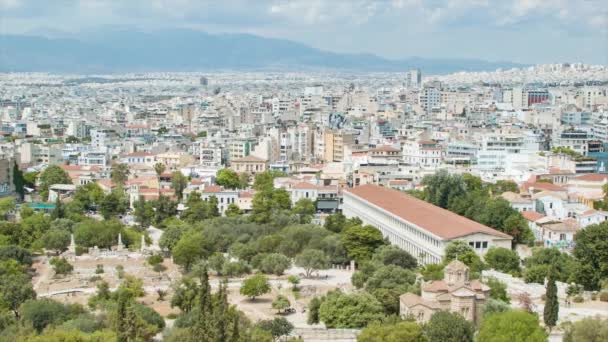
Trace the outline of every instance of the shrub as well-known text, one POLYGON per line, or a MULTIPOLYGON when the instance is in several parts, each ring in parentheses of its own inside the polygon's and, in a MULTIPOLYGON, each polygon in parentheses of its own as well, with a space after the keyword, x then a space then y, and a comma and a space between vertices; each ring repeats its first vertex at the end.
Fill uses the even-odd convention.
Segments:
POLYGON ((166 315, 166 318, 169 319, 175 319, 179 316, 175 313, 170 313, 166 315))
POLYGON ((99 264, 95 266, 97 267, 96 268, 95 272, 96 274, 100 274, 104 273, 104 269, 103 265, 99 264))
POLYGON ((599 300, 603 302, 608 302, 608 292, 604 291, 605 292, 600 292, 599 296, 599 300))
POLYGON ((76 256, 80 256, 88 252, 88 249, 86 247, 82 246, 76 246, 75 251, 76 256))
POLYGON ((578 295, 574 297, 573 300, 574 303, 582 303, 584 300, 582 296, 578 295))
POLYGON ((96 282, 102 280, 102 277, 98 275, 94 275, 96 276, 92 276, 87 280, 90 282, 96 282))

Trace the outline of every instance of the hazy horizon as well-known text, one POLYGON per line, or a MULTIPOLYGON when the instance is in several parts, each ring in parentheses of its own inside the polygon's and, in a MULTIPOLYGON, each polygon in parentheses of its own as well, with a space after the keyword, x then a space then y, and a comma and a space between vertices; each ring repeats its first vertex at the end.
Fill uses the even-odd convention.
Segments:
POLYGON ((505 61, 524 64, 579 62, 594 64, 608 64, 608 10, 597 0, 578 2, 555 0, 523 0, 507 1, 473 0, 442 0, 432 1, 410 0, 372 0, 334 1, 324 0, 260 1, 230 0, 226 1, 158 0, 151 1, 77 0, 44 3, 30 0, 0 0, 0 34, 38 35, 48 37, 66 37, 86 40, 87 35, 103 34, 105 30, 117 28, 133 31, 147 31, 171 29, 188 29, 213 33, 245 33, 263 37, 284 39, 304 44, 314 48, 337 53, 366 53, 393 60, 410 57, 479 59, 489 61, 505 61))

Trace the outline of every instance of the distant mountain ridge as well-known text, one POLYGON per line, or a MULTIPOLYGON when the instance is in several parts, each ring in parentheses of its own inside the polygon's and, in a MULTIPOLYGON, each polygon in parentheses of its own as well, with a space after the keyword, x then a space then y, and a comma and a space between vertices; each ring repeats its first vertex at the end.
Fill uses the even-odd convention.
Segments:
POLYGON ((360 71, 405 71, 410 68, 418 67, 428 74, 442 74, 460 71, 492 71, 498 68, 522 67, 526 65, 508 62, 492 62, 470 59, 432 59, 415 57, 399 60, 390 60, 371 54, 351 54, 328 52, 287 40, 267 38, 246 34, 212 34, 189 30, 165 30, 148 33, 129 31, 111 31, 80 38, 46 38, 38 36, 14 35, 0 35, 0 72, 20 72, 35 71, 69 73, 105 73, 159 71, 264 70, 274 70, 279 71, 321 69, 360 71))

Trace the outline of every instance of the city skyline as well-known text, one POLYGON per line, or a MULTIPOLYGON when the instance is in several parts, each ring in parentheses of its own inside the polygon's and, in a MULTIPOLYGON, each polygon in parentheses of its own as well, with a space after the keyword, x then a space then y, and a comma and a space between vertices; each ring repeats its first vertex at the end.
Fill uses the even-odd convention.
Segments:
POLYGON ((165 29, 187 29, 215 33, 248 33, 264 37, 285 39, 308 45, 315 48, 338 53, 368 53, 391 59, 397 59, 418 56, 428 58, 473 58, 491 61, 506 61, 526 64, 576 62, 608 64, 608 15, 598 1, 573 2, 524 0, 501 2, 478 0, 424 1, 415 0, 369 1, 262 1, 251 3, 240 0, 199 2, 186 0, 174 1, 157 0, 152 2, 130 1, 126 3, 109 0, 87 1, 64 1, 51 5, 25 0, 1 0, 0 8, 0 34, 20 34, 75 38, 86 41, 87 37, 101 34, 110 28, 144 32, 165 29))

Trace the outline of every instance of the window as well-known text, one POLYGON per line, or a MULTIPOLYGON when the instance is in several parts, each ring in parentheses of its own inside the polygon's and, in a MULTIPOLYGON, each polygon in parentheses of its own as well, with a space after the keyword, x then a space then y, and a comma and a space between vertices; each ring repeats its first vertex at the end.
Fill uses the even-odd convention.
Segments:
POLYGON ((480 249, 481 247, 481 242, 477 241, 476 243, 475 241, 475 247, 476 249, 480 249))
POLYGON ((489 242, 486 241, 482 242, 482 247, 483 249, 487 249, 488 247, 488 243, 489 242))

